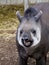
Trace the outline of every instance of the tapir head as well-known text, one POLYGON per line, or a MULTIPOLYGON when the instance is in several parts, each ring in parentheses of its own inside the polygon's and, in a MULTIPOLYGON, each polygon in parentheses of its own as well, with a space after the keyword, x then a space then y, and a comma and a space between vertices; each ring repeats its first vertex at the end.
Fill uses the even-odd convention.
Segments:
POLYGON ((18 18, 20 22, 20 25, 18 26, 17 35, 17 39, 20 45, 23 46, 27 47, 34 46, 38 45, 40 43, 41 37, 41 24, 40 19, 42 12, 42 11, 37 12, 37 10, 31 7, 29 8, 24 12, 24 16, 21 16, 18 10, 17 13, 16 13, 18 18))

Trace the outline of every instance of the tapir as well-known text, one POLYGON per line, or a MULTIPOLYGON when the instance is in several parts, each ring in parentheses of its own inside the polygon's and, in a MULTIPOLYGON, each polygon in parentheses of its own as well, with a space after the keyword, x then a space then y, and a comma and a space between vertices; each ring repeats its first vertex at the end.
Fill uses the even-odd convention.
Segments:
POLYGON ((24 12, 24 13, 23 17, 18 10, 16 13, 16 14, 20 22, 20 23, 17 29, 16 38, 16 42, 19 56, 19 61, 20 65, 27 65, 27 61, 30 56, 31 59, 31 57, 35 59, 36 61, 36 65, 46 65, 46 62, 47 54, 49 50, 49 3, 38 3, 40 4, 36 4, 27 8, 24 12))

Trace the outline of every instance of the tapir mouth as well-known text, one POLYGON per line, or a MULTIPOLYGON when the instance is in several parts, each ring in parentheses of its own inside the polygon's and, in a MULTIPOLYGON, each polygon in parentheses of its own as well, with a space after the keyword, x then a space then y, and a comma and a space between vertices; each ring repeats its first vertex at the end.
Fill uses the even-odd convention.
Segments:
POLYGON ((29 47, 33 44, 33 40, 23 40, 22 38, 22 42, 24 46, 29 47))

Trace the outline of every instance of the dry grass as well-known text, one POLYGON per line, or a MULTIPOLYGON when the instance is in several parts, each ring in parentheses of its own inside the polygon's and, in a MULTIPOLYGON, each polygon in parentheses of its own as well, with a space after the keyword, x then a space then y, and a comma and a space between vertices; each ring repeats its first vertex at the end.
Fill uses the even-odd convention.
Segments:
POLYGON ((21 13, 22 14, 23 13, 23 9, 24 9, 22 5, 18 6, 14 5, 5 5, 7 6, 3 5, 5 6, 0 6, 0 29, 16 29, 19 23, 17 17, 16 16, 16 12, 18 9, 21 13))

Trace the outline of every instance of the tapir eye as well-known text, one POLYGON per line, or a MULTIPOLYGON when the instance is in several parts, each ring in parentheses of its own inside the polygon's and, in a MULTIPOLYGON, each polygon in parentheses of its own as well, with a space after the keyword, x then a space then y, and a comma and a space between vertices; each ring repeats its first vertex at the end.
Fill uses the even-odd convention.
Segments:
POLYGON ((32 30, 32 32, 35 36, 36 33, 36 30, 32 30))
POLYGON ((23 31, 22 29, 20 32, 20 36, 23 32, 23 31))

